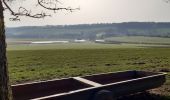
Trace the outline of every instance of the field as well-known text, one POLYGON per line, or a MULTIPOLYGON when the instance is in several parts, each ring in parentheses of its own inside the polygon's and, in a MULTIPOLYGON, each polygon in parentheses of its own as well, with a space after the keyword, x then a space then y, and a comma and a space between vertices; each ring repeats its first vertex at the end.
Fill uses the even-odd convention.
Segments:
POLYGON ((99 73, 119 71, 128 70, 138 70, 155 71, 159 72, 162 71, 168 73, 167 78, 167 82, 161 87, 151 92, 155 94, 160 94, 163 96, 160 98, 166 98, 165 100, 170 99, 170 48, 157 48, 147 45, 147 47, 142 47, 138 45, 132 44, 124 44, 120 45, 112 44, 106 44, 84 43, 82 44, 62 44, 40 45, 9 45, 8 48, 8 54, 7 52, 9 63, 9 68, 11 83, 14 84, 27 82, 34 81, 47 80, 55 78, 59 78, 68 77, 88 75, 90 74, 99 73))
POLYGON ((58 43, 60 44, 23 44, 9 45, 8 48, 9 51, 14 50, 47 50, 62 49, 105 49, 120 48, 139 48, 141 46, 142 49, 142 46, 149 46, 147 45, 142 45, 142 44, 137 46, 136 44, 119 44, 121 45, 117 44, 105 44, 101 45, 103 44, 91 43, 80 43, 82 44, 78 43, 60 43, 62 44, 58 43))
MULTIPOLYGON (((141 70, 159 72, 165 72, 168 74, 166 83, 161 87, 157 89, 150 91, 150 94, 142 94, 142 97, 137 95, 134 100, 164 100, 170 100, 170 38, 149 37, 135 36, 116 37, 105 39, 114 42, 119 42, 122 44, 102 44, 90 42, 82 43, 67 43, 45 44, 30 44, 29 41, 36 41, 31 39, 25 40, 13 40, 8 42, 8 54, 7 52, 9 63, 9 68, 11 83, 14 84, 29 82, 33 81, 48 80, 56 78, 62 78, 69 77, 80 76, 98 73, 113 72, 117 71, 132 70, 141 70), (148 99, 143 99, 146 95, 148 99)), ((133 100, 131 97, 130 96, 130 100, 133 100)), ((40 41, 45 41, 43 40, 37 40, 40 41)))
POLYGON ((159 45, 157 44, 162 45, 170 45, 170 38, 155 37, 151 37, 137 36, 124 36, 120 37, 114 37, 108 38, 105 40, 112 41, 120 42, 127 43, 132 43, 135 44, 133 43, 138 44, 152 44, 159 45))

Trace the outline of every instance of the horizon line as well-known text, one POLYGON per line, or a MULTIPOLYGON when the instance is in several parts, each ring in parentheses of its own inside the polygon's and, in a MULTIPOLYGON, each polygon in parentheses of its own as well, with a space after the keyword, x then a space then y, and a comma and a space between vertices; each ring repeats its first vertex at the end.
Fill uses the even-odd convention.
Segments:
POLYGON ((87 23, 73 24, 65 24, 51 25, 30 25, 16 26, 8 26, 4 28, 13 28, 26 27, 38 27, 51 26, 72 26, 85 25, 94 25, 107 24, 115 24, 128 23, 170 23, 170 21, 166 22, 168 21, 126 21, 128 22, 125 21, 123 22, 115 22, 107 23, 109 22, 104 23, 106 22, 103 22, 99 23, 101 22, 93 23, 87 23))

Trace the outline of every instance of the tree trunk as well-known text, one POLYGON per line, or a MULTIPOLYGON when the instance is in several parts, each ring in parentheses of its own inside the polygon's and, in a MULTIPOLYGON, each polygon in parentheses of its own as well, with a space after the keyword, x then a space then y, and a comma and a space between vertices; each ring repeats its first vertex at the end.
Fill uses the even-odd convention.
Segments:
POLYGON ((3 11, 2 0, 0 0, 0 100, 12 100, 12 94, 9 82, 8 69, 7 64, 6 49, 5 33, 4 18, 3 11))

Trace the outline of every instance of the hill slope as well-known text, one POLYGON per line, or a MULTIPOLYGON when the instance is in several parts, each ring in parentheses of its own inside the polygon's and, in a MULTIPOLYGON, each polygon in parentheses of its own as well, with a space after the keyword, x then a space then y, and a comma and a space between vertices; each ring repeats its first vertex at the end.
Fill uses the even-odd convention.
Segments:
POLYGON ((103 24, 87 24, 77 25, 51 26, 28 26, 12 28, 7 28, 6 30, 7 38, 36 38, 57 39, 86 39, 90 40, 108 38, 108 37, 117 36, 144 36, 163 37, 170 37, 170 21, 169 23, 165 23, 145 22, 128 22, 126 23, 121 23, 103 24))

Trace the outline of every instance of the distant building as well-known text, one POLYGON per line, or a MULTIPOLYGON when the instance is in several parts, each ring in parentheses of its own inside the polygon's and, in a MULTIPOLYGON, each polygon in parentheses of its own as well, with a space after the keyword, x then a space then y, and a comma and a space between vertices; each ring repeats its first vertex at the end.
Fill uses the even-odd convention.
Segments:
POLYGON ((34 41, 36 42, 31 42, 31 44, 46 44, 59 43, 69 43, 69 41, 34 41))
POLYGON ((76 39, 76 40, 73 41, 77 43, 82 43, 88 41, 83 39, 79 40, 76 39))
POLYGON ((95 42, 105 42, 105 40, 95 40, 95 42))

